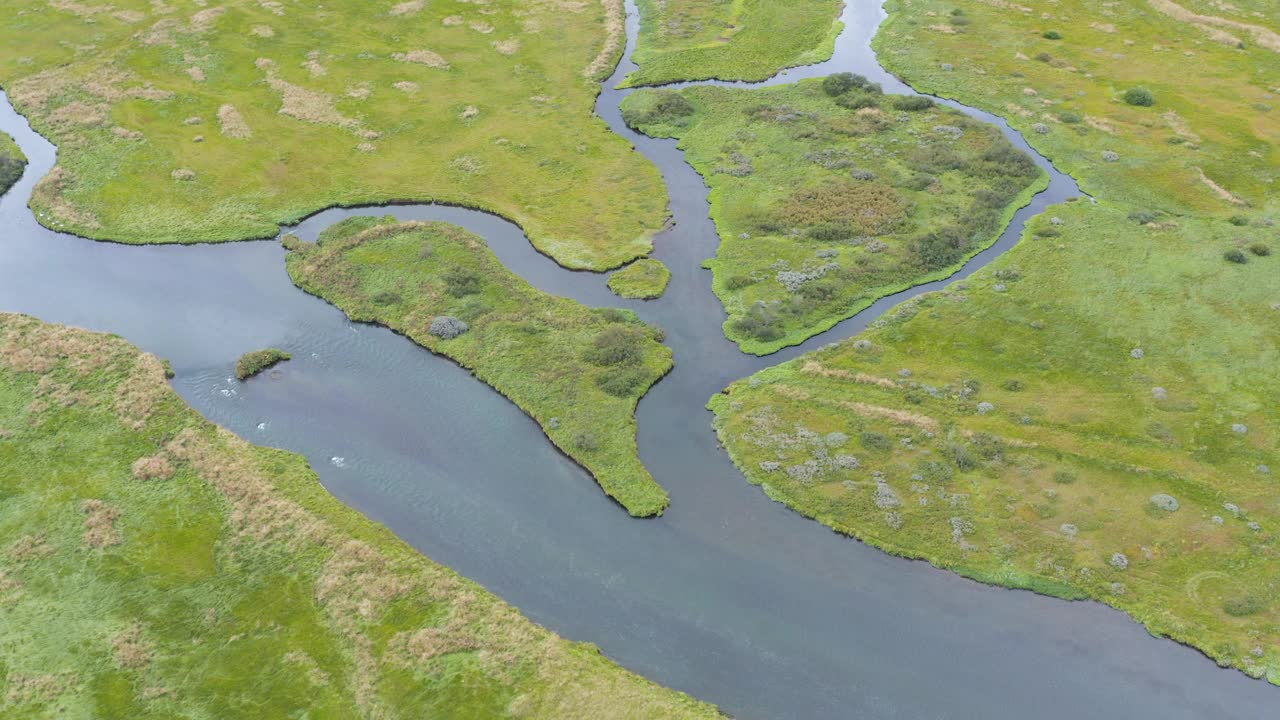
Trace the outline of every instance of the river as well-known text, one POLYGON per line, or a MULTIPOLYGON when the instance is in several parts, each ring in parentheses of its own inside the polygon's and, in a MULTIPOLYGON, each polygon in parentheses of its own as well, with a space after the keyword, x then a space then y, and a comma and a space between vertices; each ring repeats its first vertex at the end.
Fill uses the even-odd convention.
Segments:
MULTIPOLYGON (((1079 192, 1073 181, 1036 156, 1053 177, 1051 187, 1017 215, 1001 239, 952 278, 892 296, 804 344, 762 359, 742 354, 720 333, 724 315, 701 264, 719 242, 707 214, 706 187, 670 141, 644 138, 623 127, 617 107, 625 92, 610 89, 628 71, 638 25, 634 6, 628 3, 626 56, 598 99, 597 112, 660 168, 670 191, 673 226, 656 238, 655 254, 673 273, 666 296, 651 302, 621 300, 607 290, 604 275, 566 271, 535 251, 515 224, 475 211, 429 205, 323 211, 292 230, 305 238, 353 213, 451 221, 483 236, 505 264, 541 289, 592 304, 629 307, 665 328, 677 365, 639 404, 640 456, 673 500, 663 518, 635 520, 605 496, 587 473, 552 447, 532 420, 466 372, 385 329, 349 322, 340 311, 296 289, 285 273, 282 248, 274 241, 188 246, 129 246, 89 241, 43 229, 25 206, 33 184, 53 166, 57 154, 0 95, 0 128, 14 136, 32 161, 23 178, 0 202, 0 310, 28 313, 44 320, 113 332, 173 363, 176 390, 202 414, 251 441, 306 455, 328 490, 434 559, 479 582, 533 618, 568 638, 594 642, 614 660, 656 681, 706 699, 738 718, 1255 718, 1275 715, 1280 689, 1218 667, 1195 650, 1152 637, 1123 614, 1097 603, 1070 602, 988 586, 869 548, 775 504, 742 477, 718 445, 703 403, 734 379, 857 332, 902 299, 964 277, 1016 243, 1026 217, 1079 192), (233 363, 242 352, 270 345, 290 350, 296 359, 247 383, 233 381, 233 363)), ((893 93, 910 91, 878 66, 868 43, 883 15, 877 0, 850 0, 833 60, 781 73, 770 84, 847 70, 867 75, 893 93)), ((965 111, 1000 126, 1024 150, 1027 144, 994 116, 965 111)))

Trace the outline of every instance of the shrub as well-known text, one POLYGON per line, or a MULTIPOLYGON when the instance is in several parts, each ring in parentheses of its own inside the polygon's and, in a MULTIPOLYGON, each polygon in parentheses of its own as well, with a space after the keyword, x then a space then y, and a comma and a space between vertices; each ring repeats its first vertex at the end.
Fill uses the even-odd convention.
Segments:
POLYGON ((879 98, 876 94, 861 92, 848 92, 836 98, 836 104, 846 109, 857 110, 869 107, 879 107, 879 98))
POLYGON ((935 103, 932 99, 924 96, 918 96, 904 95, 893 97, 892 106, 895 110, 913 112, 927 110, 934 107, 935 103))
POLYGON ((428 330, 429 334, 442 339, 452 339, 461 335, 469 330, 468 324, 458 318, 450 316, 440 316, 433 319, 428 330))
POLYGON ((457 266, 453 266, 446 271, 443 277, 446 284, 446 289, 449 294, 455 297, 460 297, 477 294, 481 291, 481 279, 478 273, 473 270, 457 266))
POLYGON ((6 155, 0 155, 0 195, 4 192, 20 178, 24 171, 25 167, 25 163, 15 158, 10 157, 6 155))
POLYGON ((1150 499, 1150 503, 1155 507, 1166 512, 1175 512, 1180 508, 1180 504, 1173 496, 1163 493, 1154 494, 1150 499))
POLYGON ((725 282, 725 288, 730 291, 736 291, 754 284, 756 281, 749 276, 740 274, 728 277, 725 282))
POLYGON ((634 365, 642 361, 644 353, 642 344, 646 339, 642 330, 618 324, 612 324, 605 328, 595 339, 585 354, 585 359, 594 364, 602 366, 625 365, 634 365))
POLYGON ((970 24, 971 20, 966 16, 962 14, 957 15, 953 14, 949 19, 950 24, 957 26, 966 26, 970 24))
POLYGON ((1264 609, 1264 603, 1256 596, 1250 595, 1229 598, 1223 602, 1223 611, 1234 617, 1242 617, 1256 614, 1260 612, 1264 609))
POLYGON ((784 333, 781 325, 781 321, 773 307, 757 301, 743 317, 735 321, 733 326, 738 332, 764 342, 770 342, 781 338, 784 333))
POLYGON ((893 446, 889 438, 880 433, 867 431, 860 434, 860 441, 862 446, 870 450, 887 451, 893 446))
POLYGON ((1250 244, 1249 248, 1250 252, 1256 256, 1263 257, 1271 255, 1271 247, 1261 242, 1250 244))
POLYGON ((1058 114, 1059 121, 1065 124, 1079 124, 1084 119, 1077 113, 1069 111, 1064 111, 1058 114))
POLYGON ((599 449, 599 442, 595 434, 586 431, 582 431, 575 434, 572 440, 573 446, 582 451, 591 452, 599 449))
MULTIPOLYGON (((839 72, 826 77, 822 83, 822 89, 829 96, 835 97, 841 95, 858 85, 857 76, 849 72, 839 72)), ((861 78, 864 82, 866 78, 861 78)))
POLYGON ((1043 33, 1042 36, 1043 38, 1051 40, 1060 40, 1063 36, 1058 31, 1050 30, 1043 33))
POLYGON ((1244 264, 1248 262, 1248 258, 1241 250, 1233 248, 1225 252, 1223 256, 1227 261, 1238 264, 1244 264))
POLYGON ((682 94, 669 90, 651 90, 636 96, 622 108, 623 119, 626 124, 633 127, 647 124, 662 123, 674 123, 694 113, 694 108, 682 94))
POLYGON ((1004 390, 1012 392, 1020 392, 1025 389, 1025 384, 1019 380, 1015 379, 1011 379, 1004 382, 1001 386, 1004 390))
POLYGON ((1247 216, 1236 215, 1228 219, 1228 222, 1233 225, 1241 227, 1249 225, 1249 220, 1247 216))
POLYGON ((952 443, 946 446, 943 451, 943 455, 956 467, 962 471, 969 471, 977 468, 977 463, 964 444, 952 443))
POLYGON ((1157 221, 1159 217, 1158 212, 1143 210, 1136 210, 1128 214, 1128 219, 1142 225, 1153 223, 1157 221))
POLYGON ((1132 106, 1148 107, 1155 104, 1155 99, 1153 94, 1147 89, 1143 87, 1134 87, 1125 92, 1123 98, 1126 103, 1132 106))
POLYGON ((618 366, 609 369, 597 376, 596 381, 598 387, 605 392, 616 397, 625 397, 633 395, 647 382, 649 375, 644 368, 631 366, 618 366))
POLYGON ((1072 472, 1065 470, 1057 470, 1053 476, 1053 482, 1060 484, 1071 484, 1077 481, 1077 476, 1072 472))
POLYGON ((1053 59, 1052 55, 1046 52, 1039 52, 1035 57, 1036 60, 1041 62, 1048 63, 1052 61, 1053 59))
POLYGON ((402 298, 400 294, 394 291, 384 290, 376 293, 371 296, 371 301, 377 305, 394 305, 402 302, 402 298))

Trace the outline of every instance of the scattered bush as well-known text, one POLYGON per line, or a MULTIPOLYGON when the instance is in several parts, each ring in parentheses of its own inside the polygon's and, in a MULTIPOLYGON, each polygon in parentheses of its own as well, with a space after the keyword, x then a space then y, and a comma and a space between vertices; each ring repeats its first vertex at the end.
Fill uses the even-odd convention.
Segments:
POLYGON ((1117 162, 1120 158, 1119 154, 1114 152, 1115 151, 1107 150, 1102 152, 1101 157, 1104 162, 1117 162))
POLYGON ((1229 598, 1223 602, 1223 611, 1229 615, 1236 617, 1241 617, 1253 615, 1261 612, 1264 608, 1264 602, 1256 596, 1251 595, 1229 598))
POLYGON ((1060 40, 1063 36, 1058 31, 1050 30, 1043 33, 1042 36, 1043 38, 1051 40, 1060 40))
POLYGON ((748 275, 739 274, 728 277, 725 281, 725 288, 730 291, 736 291, 754 284, 756 281, 748 275))
POLYGON ((1245 216, 1237 215, 1229 218, 1228 222, 1235 226, 1242 227, 1249 225, 1249 218, 1245 216))
POLYGON ((597 376, 596 383, 604 392, 617 397, 626 397, 635 394, 642 388, 649 378, 649 374, 643 367, 633 366, 618 366, 609 369, 597 376))
POLYGON ((1270 246, 1260 242, 1250 244, 1249 248, 1250 252, 1256 256, 1263 257, 1271 255, 1272 252, 1270 246))
POLYGON ((1062 111, 1058 116, 1059 121, 1065 124, 1078 124, 1082 122, 1083 118, 1077 113, 1069 111, 1062 111))
POLYGON ((1157 221, 1159 217, 1158 213, 1154 211, 1140 210, 1136 210, 1128 214, 1128 219, 1140 225, 1144 225, 1153 223, 1157 221))
POLYGON ((885 451, 891 449, 892 444, 889 438, 881 433, 868 431, 860 434, 860 441, 863 447, 870 450, 885 451))
POLYGON ((605 328, 594 340, 591 347, 585 352, 585 360, 599 366, 632 365, 640 363, 643 359, 643 343, 647 340, 642 329, 618 324, 612 324, 605 328))
POLYGON ((822 83, 822 89, 829 96, 834 97, 842 94, 859 85, 858 78, 861 78, 865 83, 865 79, 848 72, 839 72, 831 75, 825 78, 822 83))
POLYGON ((1132 106, 1148 107, 1155 104, 1155 99, 1153 94, 1147 89, 1143 87, 1134 87, 1125 92, 1123 98, 1126 103, 1132 106))
POLYGON ((892 101, 892 107, 897 110, 910 112, 923 111, 933 108, 935 104, 931 98, 917 95, 902 95, 900 96, 895 96, 892 101))
POLYGON ((1227 261, 1238 264, 1244 264, 1248 262, 1248 258, 1241 250, 1233 248, 1225 252, 1223 256, 1227 261))
POLYGON ((879 107, 880 101, 879 96, 875 94, 863 92, 848 92, 836 98, 836 104, 846 109, 857 110, 869 107, 879 107))
POLYGON ((469 330, 468 324, 458 318, 450 316, 440 316, 433 319, 428 330, 431 335, 444 339, 452 339, 461 335, 469 330))
POLYGON ((957 468, 962 471, 971 471, 977 467, 977 462, 970 453, 965 445, 958 443, 951 443, 946 446, 943 451, 943 455, 957 468))
POLYGON ((20 178, 24 171, 25 167, 25 163, 15 158, 10 157, 6 155, 0 155, 0 194, 2 194, 20 178))
POLYGON ((1036 60, 1041 62, 1048 63, 1052 61, 1053 59, 1052 55, 1046 52, 1039 52, 1035 57, 1036 60))
POLYGON ((1176 512, 1180 507, 1179 502, 1173 497, 1164 493, 1159 493, 1150 497, 1150 503, 1160 510, 1167 512, 1176 512))
POLYGON ((733 327, 740 333, 764 342, 770 342, 780 339, 784 334, 781 324, 781 320, 773 307, 762 302, 756 302, 744 316, 734 322, 733 327))
POLYGON ((443 276, 448 294, 455 297, 463 297, 469 295, 478 294, 481 290, 481 279, 478 273, 473 270, 457 266, 453 266, 448 269, 443 276))
POLYGON ((1053 482, 1060 484, 1071 484, 1077 481, 1077 476, 1072 472, 1065 470, 1056 470, 1053 476, 1053 482))

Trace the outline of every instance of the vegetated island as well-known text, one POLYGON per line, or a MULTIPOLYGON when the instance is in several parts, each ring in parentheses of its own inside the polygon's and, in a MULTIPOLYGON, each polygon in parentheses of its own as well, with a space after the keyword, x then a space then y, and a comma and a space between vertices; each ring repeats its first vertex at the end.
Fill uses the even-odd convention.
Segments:
POLYGON ((632 311, 591 307, 541 292, 504 267, 481 238, 452 225, 435 222, 396 222, 394 218, 354 217, 324 230, 315 246, 288 237, 288 274, 301 289, 332 302, 355 321, 379 323, 403 334, 433 352, 449 357, 503 394, 537 421, 554 444, 592 473, 602 488, 636 517, 660 514, 669 498, 640 462, 636 445, 634 410, 639 398, 672 367, 672 352, 661 344, 662 330, 642 323, 632 311))
POLYGON ((634 299, 656 299, 664 293, 670 279, 670 272, 660 261, 650 258, 642 258, 613 273, 607 283, 609 288, 619 296, 634 299))
POLYGON ((27 164, 27 159, 12 137, 0 131, 0 196, 4 195, 21 177, 27 164))
POLYGON ((198 416, 167 386, 161 361, 117 338, 5 313, 0 316, 0 522, 4 544, 0 562, 0 658, 5 674, 5 714, 25 718, 82 717, 442 718, 537 717, 546 718, 717 718, 715 708, 661 687, 611 663, 593 645, 562 640, 472 582, 418 554, 391 533, 328 495, 302 456, 249 444, 198 416))
POLYGON ((1229 72, 1246 61, 1280 69, 1280 54, 1264 46, 1201 42, 1224 26, 1203 18, 1189 22, 1167 3, 1120 2, 1104 22, 1083 23, 1084 4, 1029 1, 1030 13, 973 2, 899 1, 876 45, 880 57, 909 81, 1007 116, 1060 167, 1070 168, 1099 201, 1060 204, 1029 223, 1021 243, 971 279, 904 304, 858 337, 739 381, 711 400, 717 432, 737 465, 772 497, 830 526, 897 554, 918 557, 977 579, 1064 597, 1097 599, 1129 613, 1154 633, 1194 646, 1225 666, 1280 684, 1280 567, 1276 546, 1280 523, 1280 423, 1272 411, 1280 388, 1280 279, 1275 196, 1266 189, 1277 174, 1277 128, 1249 101, 1265 91, 1256 74, 1229 72))
POLYGON ((820 62, 830 58, 843 25, 839 20, 843 3, 839 0, 735 0, 731 2, 716 0, 638 0, 640 30, 632 59, 639 67, 625 78, 623 86, 658 85, 681 81, 714 79, 756 81, 767 79, 785 68, 820 62))
POLYGON ((414 200, 455 204, 492 211, 519 223, 539 250, 571 268, 606 270, 647 254, 666 216, 666 195, 657 169, 592 113, 600 82, 615 67, 625 45, 622 0, 572 4, 478 4, 457 0, 381 2, 334 0, 319 7, 239 0, 208 7, 122 0, 107 6, 25 0, 0 7, 0 81, 17 110, 59 148, 58 163, 38 185, 30 202, 42 224, 91 238, 131 243, 209 242, 274 237, 280 228, 322 208, 414 200), (67 43, 73 37, 91 37, 93 42, 67 43))
POLYGON ((238 359, 236 367, 236 376, 239 380, 244 381, 281 362, 292 359, 290 354, 274 347, 245 353, 238 359))
POLYGON ((992 126, 918 96, 887 95, 860 76, 845 73, 785 86, 746 89, 715 87, 636 91, 623 102, 623 117, 629 125, 651 136, 677 138, 686 158, 710 185, 710 211, 722 240, 715 258, 705 263, 714 273, 713 288, 727 310, 724 333, 746 352, 763 355, 802 341, 857 313, 885 295, 953 273, 965 260, 994 242, 1015 211, 1046 185, 1048 176, 992 126))

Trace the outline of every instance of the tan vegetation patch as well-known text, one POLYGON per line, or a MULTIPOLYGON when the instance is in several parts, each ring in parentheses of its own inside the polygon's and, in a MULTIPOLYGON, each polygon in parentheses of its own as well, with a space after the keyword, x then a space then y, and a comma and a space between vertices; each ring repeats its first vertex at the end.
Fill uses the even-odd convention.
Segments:
POLYGON ((433 51, 425 49, 418 49, 407 52, 399 53, 395 53, 391 56, 395 61, 420 64, 435 68, 446 69, 449 67, 449 63, 444 57, 433 51))
POLYGON ((312 51, 308 53, 306 61, 301 65, 306 68, 312 77, 319 77, 327 74, 327 70, 319 61, 321 55, 320 51, 312 51))
POLYGON ((96 15, 111 12, 115 9, 110 5, 89 5, 71 0, 48 0, 49 6, 57 10, 71 13, 84 18, 91 18, 96 15))
POLYGON ((152 656, 152 650, 149 643, 144 639, 141 626, 135 625, 127 630, 116 635, 111 638, 111 644, 116 661, 121 667, 128 669, 141 669, 150 663, 152 656))
POLYGON ((1235 195, 1208 177, 1200 167, 1194 168, 1198 174, 1199 180, 1208 187, 1220 198, 1232 204, 1243 206, 1249 204, 1235 195))
POLYGON ((123 424, 135 430, 140 430, 145 426, 156 403, 168 388, 164 365, 158 358, 148 353, 138 353, 129 376, 119 386, 114 407, 117 416, 123 424))
POLYGON ((18 706, 30 704, 48 702, 56 699, 64 690, 68 684, 66 677, 52 674, 40 675, 26 675, 14 673, 9 675, 7 679, 8 690, 6 694, 6 703, 10 706, 18 706))
POLYGON ((101 548, 120 544, 122 539, 114 524, 120 514, 118 509, 98 499, 86 499, 80 504, 80 509, 86 516, 83 524, 85 528, 83 539, 86 544, 94 548, 101 548))
POLYGON ((66 193, 74 183, 74 175, 62 165, 56 165, 48 174, 37 183, 32 192, 32 205, 45 210, 55 219, 64 224, 79 228, 96 229, 100 227, 100 222, 94 214, 78 207, 67 199, 66 193))
POLYGON ((217 7, 213 8, 209 8, 196 12, 190 19, 190 30, 194 33, 202 33, 212 29, 217 19, 225 13, 226 9, 222 7, 217 7))
POLYGON ((48 115, 48 122, 65 130, 73 126, 84 126, 91 127, 105 125, 108 119, 108 108, 102 104, 77 101, 69 103, 58 108, 48 115))
POLYGON ((155 479, 166 480, 172 477, 175 469, 164 454, 158 454, 140 458, 133 463, 131 470, 134 477, 143 480, 151 480, 155 479))
POLYGON ((819 401, 829 404, 834 404, 851 410, 865 417, 890 421, 902 425, 911 425, 930 432, 937 433, 940 429, 940 425, 936 419, 925 415, 897 409, 853 401, 830 401, 820 398, 819 401))
POLYGON ((10 576, 6 570, 0 569, 0 607, 16 603, 21 597, 23 593, 23 583, 19 578, 10 576))
POLYGON ((55 548, 49 544, 43 534, 29 534, 21 537, 10 546, 8 554, 12 561, 20 564, 49 557, 55 553, 55 548))
POLYGON ((1091 22, 1089 26, 1091 28, 1106 33, 1112 33, 1116 32, 1116 27, 1110 23, 1091 22))
POLYGON ((954 26, 942 24, 928 25, 926 28, 944 34, 955 34, 957 31, 954 26))
POLYGON ((195 66, 186 68, 186 72, 191 79, 196 82, 204 82, 206 78, 204 71, 199 67, 193 67, 195 66))
POLYGON ((497 52, 503 55, 509 56, 513 55, 519 50, 520 44, 518 39, 513 38, 494 42, 491 44, 497 52))
POLYGON ((1148 0, 1149 4, 1160 12, 1185 23, 1193 24, 1216 40, 1225 44, 1235 45, 1225 38, 1236 40, 1222 29, 1231 29, 1248 33, 1257 45, 1275 52, 1280 52, 1280 34, 1265 27, 1217 17, 1198 14, 1169 0, 1148 0))
POLYGON ((351 86, 346 89, 345 94, 348 97, 356 99, 365 99, 369 97, 371 93, 371 88, 368 82, 363 82, 356 85, 351 86))
POLYGON ((1086 115, 1084 119, 1085 124, 1091 128, 1098 130, 1105 133, 1115 135, 1117 131, 1114 125, 1106 119, 1094 116, 1086 115))
POLYGON ((274 37, 275 33, 274 29, 270 25, 260 24, 255 24, 250 29, 250 34, 256 37, 265 38, 270 38, 274 37))
POLYGON ((485 21, 472 21, 467 25, 473 30, 485 34, 492 33, 495 29, 493 25, 485 21))
POLYGON ((426 5, 425 0, 407 0, 409 1, 399 3, 390 9, 389 14, 393 16, 405 16, 415 14, 423 9, 426 5))
POLYGON ((464 24, 465 20, 462 16, 455 15, 444 17, 441 23, 445 26, 452 27, 464 24))
POLYGON ((235 106, 228 104, 224 104, 218 109, 217 116, 221 135, 236 139, 246 139, 252 137, 252 131, 235 106))
POLYGON ((1170 110, 1160 115, 1177 136, 1184 138, 1193 143, 1198 144, 1201 142, 1201 138, 1196 133, 1192 132, 1187 122, 1175 110, 1170 110))
POLYGON ((584 70, 582 75, 591 79, 599 78, 609 71, 613 64, 615 58, 625 42, 624 17, 624 6, 622 0, 600 0, 605 10, 605 21, 606 39, 600 51, 584 70))
POLYGON ((405 93, 416 93, 420 86, 417 83, 409 81, 399 81, 393 84, 393 87, 405 93))
POLYGON ((258 0, 258 5, 272 14, 279 16, 283 16, 285 12, 283 4, 275 0, 258 0))
POLYGON ((809 360, 801 367, 801 372, 807 374, 815 374, 823 376, 845 379, 864 384, 875 385, 891 389, 897 389, 897 385, 890 379, 859 372, 855 373, 839 368, 827 368, 815 361, 809 360))
POLYGON ((118 21, 127 24, 135 24, 145 19, 146 15, 140 11, 128 10, 112 12, 112 17, 118 21))
POLYGON ((322 670, 314 658, 304 652, 295 650, 285 655, 284 660, 289 663, 298 666, 305 672, 309 682, 318 687, 327 687, 331 681, 331 676, 326 672, 322 670))

